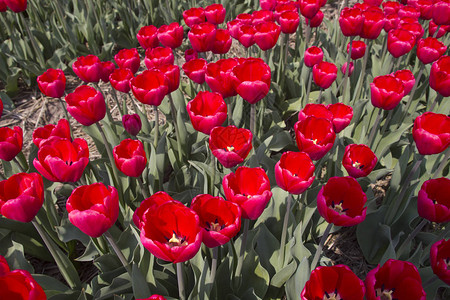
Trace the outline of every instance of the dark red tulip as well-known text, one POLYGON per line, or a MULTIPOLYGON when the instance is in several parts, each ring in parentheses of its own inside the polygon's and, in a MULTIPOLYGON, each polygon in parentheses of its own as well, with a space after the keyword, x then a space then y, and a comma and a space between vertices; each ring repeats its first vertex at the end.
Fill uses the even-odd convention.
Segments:
POLYGON ((22 150, 23 142, 23 131, 21 127, 16 126, 12 129, 7 127, 0 127, 0 159, 7 161, 10 161, 17 156, 18 153, 22 150))
POLYGON ((339 133, 349 125, 353 117, 353 108, 350 106, 346 105, 342 103, 337 103, 333 104, 328 104, 327 109, 331 112, 333 116, 331 121, 332 121, 335 133, 339 133))
POLYGON ((379 265, 368 273, 365 280, 366 292, 366 297, 368 300, 389 299, 409 299, 426 300, 426 295, 422 286, 422 281, 416 267, 410 262, 391 259, 388 259, 381 268, 379 265))
POLYGON ((216 38, 215 39, 216 33, 216 28, 213 24, 206 22, 202 23, 193 25, 191 29, 188 34, 188 37, 192 47, 194 49, 198 52, 203 52, 210 51, 216 38))
POLYGON ((406 30, 402 29, 393 29, 389 31, 388 35, 387 48, 391 55, 397 58, 403 55, 408 53, 413 48, 415 44, 416 38, 414 34, 406 30))
POLYGON ((238 39, 239 35, 238 31, 239 31, 240 26, 243 25, 240 21, 235 19, 236 20, 234 20, 227 22, 227 29, 230 33, 230 34, 234 39, 238 39))
POLYGON ((202 243, 202 232, 199 223, 199 217, 194 211, 180 203, 170 201, 157 206, 151 207, 145 211, 142 220, 140 237, 141 241, 145 248, 158 258, 175 263, 187 261, 196 255, 202 243))
POLYGON ((316 46, 312 46, 308 48, 307 48, 304 54, 304 62, 306 66, 311 68, 315 65, 323 61, 323 58, 324 54, 322 49, 316 46))
POLYGON ((179 88, 180 80, 180 69, 177 65, 167 64, 155 68, 152 70, 157 70, 161 72, 164 76, 165 77, 168 89, 167 94, 169 94, 173 92, 179 88))
POLYGON ((450 179, 442 177, 443 178, 431 179, 426 181, 422 184, 421 188, 418 193, 417 205, 419 216, 428 220, 431 222, 441 223, 445 223, 450 221, 450 202, 448 196, 450 192, 450 179))
POLYGON ((450 25, 440 25, 438 30, 438 25, 433 22, 433 20, 430 20, 429 25, 429 36, 433 36, 433 38, 437 29, 438 31, 437 35, 436 33, 436 38, 439 38, 443 36, 448 32, 450 32, 450 25))
POLYGON ((205 59, 199 58, 196 59, 194 58, 183 64, 182 68, 185 74, 193 81, 198 84, 203 84, 205 81, 205 76, 207 63, 205 59))
POLYGON ((147 25, 149 26, 142 26, 136 36, 139 43, 143 49, 154 48, 158 46, 159 45, 158 34, 158 29, 156 26, 152 25, 147 25))
POLYGON ((300 0, 299 3, 299 7, 301 15, 308 19, 312 19, 317 13, 320 9, 320 1, 318 0, 300 0))
POLYGON ((140 57, 138 52, 137 49, 133 48, 134 49, 123 49, 118 52, 114 57, 115 61, 119 67, 120 68, 124 69, 128 69, 134 74, 137 72, 140 66, 140 57))
POLYGON ((227 107, 225 102, 220 94, 206 91, 200 91, 194 99, 188 102, 187 107, 187 111, 194 129, 203 133, 209 135, 211 131, 214 127, 219 126, 223 124, 227 117, 227 107))
POLYGON ((384 26, 385 20, 384 14, 380 11, 374 10, 367 10, 362 13, 364 20, 361 33, 360 34, 361 38, 372 39, 377 39, 382 30, 384 26))
POLYGON ((397 13, 391 13, 393 14, 386 15, 385 19, 384 30, 387 33, 393 29, 397 29, 400 22, 400 18, 399 18, 397 13))
POLYGON ((208 194, 201 194, 194 197, 190 206, 197 214, 199 216, 200 226, 202 229, 202 241, 207 247, 212 248, 225 244, 240 231, 241 223, 241 210, 239 206, 233 202, 227 201, 220 197, 214 197, 208 194))
POLYGON ((4 0, 4 1, 6 4, 13 12, 18 13, 25 11, 27 8, 27 0, 4 0))
POLYGON ((299 14, 298 11, 297 7, 295 3, 290 1, 289 1, 282 3, 278 3, 273 14, 275 19, 279 24, 279 19, 282 13, 287 12, 297 12, 297 16, 299 14))
POLYGON ((216 3, 210 5, 206 7, 204 11, 207 22, 217 25, 223 23, 225 19, 226 13, 226 11, 222 4, 218 4, 216 3))
POLYGON ((252 135, 251 131, 243 128, 238 128, 231 125, 226 127, 216 127, 211 130, 209 140, 209 147, 214 155, 224 167, 231 168, 243 162, 252 148, 252 135))
POLYGON ((237 95, 237 92, 234 90, 231 79, 231 73, 233 68, 239 63, 237 59, 231 58, 226 59, 222 59, 214 63, 207 64, 206 69, 205 76, 205 80, 212 92, 216 92, 221 94, 224 99, 230 97, 237 95))
POLYGON ((411 33, 415 36, 415 41, 417 42, 423 36, 424 32, 424 30, 421 24, 417 22, 413 23, 407 23, 409 22, 402 23, 402 20, 400 20, 400 22, 399 29, 403 29, 408 31, 411 33))
POLYGON ((346 36, 355 36, 360 35, 362 30, 364 21, 364 17, 361 10, 357 8, 350 8, 346 7, 340 12, 339 22, 342 33, 346 36))
POLYGON ((377 158, 370 148, 363 144, 358 145, 356 144, 351 144, 346 146, 342 163, 348 174, 354 178, 365 177, 371 173, 375 166, 377 162, 377 158))
POLYGON ((0 97, 0 118, 2 115, 4 107, 3 102, 0 97))
POLYGON ((114 89, 123 93, 128 93, 130 90, 130 80, 134 77, 132 72, 128 69, 120 69, 120 68, 114 70, 109 77, 109 81, 111 85, 114 89))
POLYGON ((311 19, 305 19, 306 24, 309 24, 311 28, 315 28, 320 26, 322 22, 324 17, 324 14, 320 9, 317 14, 311 19))
POLYGON ((448 285, 450 285, 450 271, 448 267, 448 262, 450 258, 450 239, 448 240, 443 239, 433 244, 430 250, 430 262, 433 272, 443 281, 448 285))
POLYGON ((98 237, 105 233, 109 228, 113 226, 117 219, 119 214, 119 197, 116 188, 112 186, 107 187, 102 183, 95 183, 93 184, 80 186, 74 189, 66 204, 68 215, 70 222, 84 233, 92 237, 98 237))
MULTIPOLYGON (((350 62, 348 70, 348 76, 352 76, 350 75, 352 74, 354 69, 354 65, 353 62, 350 62)), ((341 67, 341 72, 345 75, 347 68, 347 62, 345 62, 341 67)))
POLYGON ((260 5, 263 10, 267 10, 272 11, 274 10, 277 4, 277 0, 260 0, 260 5))
POLYGON ((194 49, 190 48, 185 51, 185 61, 188 62, 193 59, 194 59, 198 58, 198 54, 194 49))
POLYGON ((147 70, 130 80, 131 89, 133 93, 137 100, 144 104, 159 106, 164 98, 168 91, 168 85, 167 80, 162 72, 152 69, 154 70, 147 70))
POLYGON ((296 123, 294 127, 297 145, 300 151, 304 151, 314 160, 318 160, 324 156, 332 147, 336 136, 331 121, 326 119, 310 116, 304 120, 296 123))
POLYGON ((333 117, 332 113, 325 105, 321 104, 309 103, 310 104, 306 104, 304 108, 299 111, 298 117, 298 121, 302 121, 306 119, 306 118, 310 116, 314 116, 318 118, 324 118, 329 120, 332 121, 333 117))
POLYGON ((365 289, 364 284, 350 269, 350 268, 344 265, 337 265, 333 266, 320 266, 313 270, 301 293, 301 300, 316 300, 321 299, 328 300, 335 299, 362 300, 364 297, 365 289))
POLYGON ((386 110, 390 110, 395 108, 399 104, 402 99, 404 95, 404 88, 403 83, 392 75, 386 75, 382 76, 375 77, 373 81, 370 85, 371 89, 371 101, 373 106, 386 110))
POLYGON ((129 139, 125 139, 120 142, 113 150, 113 154, 115 163, 118 169, 127 176, 134 177, 139 177, 142 173, 146 166, 147 162, 147 157, 144 148, 143 144, 138 140, 129 139))
POLYGON ((82 80, 88 83, 92 82, 96 83, 100 81, 103 69, 103 67, 100 60, 97 56, 93 55, 88 55, 86 56, 82 56, 78 57, 76 61, 73 63, 72 68, 76 75, 82 80))
POLYGON ((297 12, 289 11, 285 12, 283 12, 280 16, 279 20, 281 31, 286 34, 290 34, 295 33, 299 25, 300 19, 300 18, 297 12))
POLYGON ((280 26, 273 22, 263 22, 255 25, 255 31, 254 38, 255 42, 261 50, 265 51, 274 47, 276 44, 281 31, 280 26))
POLYGON ((201 7, 194 7, 187 10, 186 10, 182 13, 184 21, 188 27, 192 28, 193 25, 202 23, 206 21, 204 9, 201 7))
POLYGON ((397 12, 400 18, 409 17, 413 18, 416 20, 418 20, 420 16, 420 11, 414 7, 410 5, 408 5, 401 7, 397 12))
POLYGON ((238 27, 237 32, 237 38, 242 45, 247 48, 248 48, 254 44, 255 42, 254 35, 255 37, 255 29, 253 25, 242 24, 238 27))
POLYGON ((437 39, 432 37, 429 37, 425 39, 420 39, 417 44, 417 51, 416 51, 418 59, 424 64, 428 64, 433 62, 440 58, 444 54, 447 49, 447 46, 437 39))
POLYGON ((155 294, 149 297, 150 298, 136 299, 137 300, 166 300, 166 298, 160 295, 155 294))
POLYGON ((435 24, 440 25, 450 25, 450 1, 448 0, 442 0, 438 1, 435 1, 433 5, 432 12, 432 18, 435 24))
POLYGON ((230 34, 228 30, 222 29, 216 29, 216 32, 215 39, 212 45, 211 50, 214 54, 225 54, 230 50, 232 43, 232 39, 230 34))
POLYGON ((446 97, 450 96, 450 56, 442 56, 432 64, 429 80, 430 87, 443 96, 446 97))
POLYGON ((405 70, 399 70, 392 74, 394 77, 401 81, 404 87, 404 94, 405 96, 409 94, 414 86, 415 82, 415 78, 413 73, 409 70, 407 69, 403 69, 405 70))
MULTIPOLYGON (((365 53, 366 49, 366 43, 365 45, 364 41, 358 40, 352 42, 352 48, 351 59, 356 60, 363 57, 365 53)), ((349 42, 347 45, 347 53, 349 52, 350 44, 349 42)))
POLYGON ((42 93, 49 97, 56 98, 60 98, 63 96, 66 84, 66 78, 62 70, 58 69, 54 69, 50 68, 45 72, 41 75, 37 77, 38 86, 42 93))
POLYGON ((152 195, 148 198, 144 199, 144 201, 142 201, 140 205, 135 211, 133 215, 133 222, 140 230, 144 220, 143 221, 144 214, 148 209, 153 209, 153 210, 164 203, 169 202, 173 202, 178 204, 184 206, 180 201, 175 200, 165 192, 160 191, 152 195))
POLYGON ((58 137, 62 139, 72 140, 69 123, 66 119, 59 120, 57 125, 51 124, 46 125, 42 127, 39 127, 34 130, 32 135, 33 143, 39 148, 41 144, 45 143, 45 142, 52 137, 58 137))
POLYGON ((450 144, 450 117, 443 114, 439 114, 431 112, 426 112, 423 114, 418 116, 415 120, 412 132, 415 143, 420 154, 427 155, 437 154, 445 151, 450 144))
POLYGON ((330 87, 332 83, 336 80, 337 76, 337 68, 335 64, 328 62, 323 61, 313 66, 312 74, 313 74, 314 83, 323 89, 326 89, 330 87))
POLYGON ((288 151, 283 153, 280 159, 275 166, 275 176, 277 184, 282 189, 287 191, 291 194, 301 194, 311 185, 315 178, 314 173, 315 167, 309 156, 303 152, 294 152, 288 151))
POLYGON ((373 6, 363 2, 364 3, 355 3, 353 7, 353 8, 357 8, 361 10, 361 12, 367 11, 367 10, 375 8, 373 6))
POLYGON ((5 0, 0 0, 0 12, 5 12, 7 10, 7 6, 5 0))
POLYGON ((270 89, 271 79, 271 71, 268 65, 262 60, 258 58, 252 58, 244 60, 244 62, 234 67, 231 74, 231 78, 234 89, 242 98, 251 104, 255 104, 267 95, 270 89))
POLYGON ((222 183, 225 195, 227 200, 236 203, 241 208, 242 218, 256 220, 262 213, 270 200, 272 196, 272 192, 270 190, 270 183, 266 173, 262 168, 258 168, 238 167, 235 173, 231 173, 225 176, 222 183))
POLYGON ((5 180, 0 181, 0 214, 9 219, 10 219, 22 222, 29 222, 34 219, 43 204, 44 198, 44 186, 42 177, 37 173, 18 173, 5 180))
POLYGON ((242 24, 251 25, 252 25, 253 20, 253 16, 251 14, 245 13, 241 13, 236 16, 236 20, 240 21, 242 24))
POLYGON ((402 4, 396 1, 385 1, 381 3, 383 10, 386 16, 390 14, 397 13, 398 11, 402 6, 402 4))
POLYGON ((253 25, 255 25, 262 22, 273 22, 275 19, 274 13, 272 11, 266 10, 257 10, 259 11, 253 11, 252 14, 253 19, 252 24, 253 25))
POLYGON ((172 49, 168 47, 157 47, 155 48, 150 48, 146 50, 145 55, 144 62, 146 66, 149 70, 163 65, 169 64, 173 64, 175 58, 172 49))
POLYGON ((173 49, 177 48, 182 44, 183 40, 184 31, 182 26, 181 26, 176 22, 175 22, 168 25, 162 25, 158 30, 158 38, 161 44, 165 46, 173 49))
POLYGON ((116 68, 114 64, 110 61, 105 61, 107 62, 101 62, 102 67, 101 71, 100 78, 103 82, 108 83, 109 81, 109 76, 113 73, 116 68))
POLYGON ((140 132, 142 125, 141 120, 138 114, 125 114, 122 119, 122 123, 124 128, 130 135, 135 136, 140 132))
POLYGON ((64 98, 67 103, 67 111, 80 123, 85 126, 89 126, 101 120, 105 117, 106 111, 106 106, 104 98, 101 92, 87 85, 83 85, 75 89, 75 91, 69 94, 64 98))

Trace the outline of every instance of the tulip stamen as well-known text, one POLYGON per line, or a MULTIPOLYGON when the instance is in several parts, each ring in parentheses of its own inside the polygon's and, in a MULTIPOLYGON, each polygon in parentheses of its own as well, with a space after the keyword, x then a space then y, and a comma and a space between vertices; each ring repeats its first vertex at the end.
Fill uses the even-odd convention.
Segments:
POLYGON ((395 300, 392 296, 395 290, 395 288, 389 290, 384 288, 384 283, 381 288, 376 289, 376 296, 380 298, 380 300, 395 300))
POLYGON ((357 161, 356 161, 354 162, 353 162, 352 166, 355 168, 359 169, 363 169, 364 167, 364 165, 357 161))
POLYGON ((171 238, 166 238, 167 242, 166 244, 171 248, 176 247, 183 246, 187 246, 188 244, 188 242, 186 240, 186 236, 182 237, 178 236, 174 231, 173 234, 171 238))
POLYGON ((323 300, 345 300, 337 293, 337 289, 334 290, 336 291, 329 293, 325 292, 325 295, 323 296, 323 300))
POLYGON ((246 197, 248 198, 246 199, 250 199, 251 197, 251 195, 248 195, 244 193, 242 195, 246 197))
POLYGON ((330 208, 336 211, 340 214, 344 214, 348 209, 344 209, 343 206, 343 200, 342 200, 337 204, 336 205, 334 201, 332 201, 330 208))
POLYGON ((449 257, 445 259, 445 261, 448 267, 450 267, 450 257, 449 257))
POLYGON ((230 152, 234 151, 235 147, 234 149, 234 146, 230 145, 232 146, 227 146, 226 149, 229 153, 230 152))

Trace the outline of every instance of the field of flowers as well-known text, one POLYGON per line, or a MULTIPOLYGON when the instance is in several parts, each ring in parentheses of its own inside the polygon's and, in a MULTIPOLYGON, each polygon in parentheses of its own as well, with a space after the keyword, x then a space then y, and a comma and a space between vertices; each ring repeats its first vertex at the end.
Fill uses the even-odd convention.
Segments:
POLYGON ((270 299, 335 300, 450 299, 450 55, 450 0, 353 1, 299 0, 162 1, 150 0, 68 0, 54 1, 0 0, 0 299, 74 299, 270 299), (338 241, 347 245, 332 256, 329 245, 338 241))

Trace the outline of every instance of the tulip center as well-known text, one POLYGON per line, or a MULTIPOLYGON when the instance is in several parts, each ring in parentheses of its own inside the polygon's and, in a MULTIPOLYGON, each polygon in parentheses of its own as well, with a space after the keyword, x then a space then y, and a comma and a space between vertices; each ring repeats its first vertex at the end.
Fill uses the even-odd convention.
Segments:
POLYGON ((352 166, 355 168, 359 169, 363 169, 364 167, 364 165, 363 165, 357 161, 353 162, 352 166))
POLYGON ((343 298, 341 298, 341 297, 337 292, 337 290, 333 291, 335 292, 327 293, 326 291, 324 297, 323 295, 323 300, 343 300, 343 298))
POLYGON ((166 244, 171 248, 176 247, 183 246, 187 246, 188 244, 188 243, 185 236, 183 237, 178 236, 174 231, 173 234, 171 238, 170 239, 166 238, 167 242, 166 244))
POLYGON ((341 214, 345 214, 345 212, 349 209, 344 209, 343 206, 343 200, 342 200, 337 204, 336 205, 334 201, 332 201, 330 206, 329 207, 337 212, 341 215, 341 214))
POLYGON ((312 140, 315 146, 316 144, 317 146, 317 139, 313 139, 315 140, 312 140))
POLYGON ((250 199, 251 197, 251 195, 248 195, 244 193, 242 195, 246 197, 248 198, 246 199, 250 199))
POLYGON ((376 296, 379 297, 380 300, 392 300, 394 299, 392 295, 395 290, 395 288, 394 288, 390 290, 384 288, 384 284, 381 288, 376 289, 376 296))
POLYGON ((234 151, 235 148, 232 146, 227 146, 226 149, 228 152, 234 151))
POLYGON ((214 222, 206 222, 206 228, 204 228, 208 231, 214 231, 218 232, 226 227, 224 226, 226 225, 222 225, 218 222, 218 218, 217 220, 216 218, 214 222))

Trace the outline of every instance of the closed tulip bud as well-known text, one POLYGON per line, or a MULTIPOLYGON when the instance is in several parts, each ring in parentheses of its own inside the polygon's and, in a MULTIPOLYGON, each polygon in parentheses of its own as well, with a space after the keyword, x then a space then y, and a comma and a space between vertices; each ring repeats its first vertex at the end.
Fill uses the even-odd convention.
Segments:
POLYGON ((389 31, 388 35, 387 48, 391 55, 397 58, 403 55, 408 53, 414 47, 416 39, 415 35, 408 31, 403 29, 393 29, 389 31))
POLYGON ((444 54, 447 49, 447 46, 437 39, 432 37, 427 37, 429 38, 419 40, 417 46, 417 51, 416 51, 418 59, 424 64, 428 64, 433 62, 440 58, 444 54))
POLYGON ((107 61, 105 62, 101 62, 102 68, 101 75, 100 73, 100 78, 103 82, 108 83, 109 81, 109 77, 114 71, 116 67, 115 66, 111 61, 107 61))
POLYGON ((198 52, 191 48, 185 51, 185 61, 188 62, 193 59, 197 59, 198 57, 198 52))
POLYGON ((448 268, 448 263, 450 255, 450 239, 447 240, 443 239, 433 244, 430 250, 430 263, 434 274, 435 274, 443 281, 448 285, 450 285, 450 271, 448 268))
POLYGON ((62 139, 72 140, 69 123, 66 119, 59 120, 57 125, 51 124, 46 125, 42 127, 39 127, 34 130, 32 135, 33 143, 39 148, 41 144, 45 143, 45 142, 52 137, 58 137, 62 139))
POLYGON ((157 47, 155 48, 150 48, 146 50, 145 55, 144 62, 146 66, 149 70, 163 65, 169 64, 173 64, 175 58, 172 49, 167 47, 157 47))
POLYGON ((300 151, 306 152, 313 160, 318 160, 324 156, 333 146, 336 136, 331 121, 326 119, 310 116, 304 120, 296 123, 294 127, 297 145, 300 151))
POLYGON ((232 125, 225 127, 216 127, 211 130, 209 140, 209 147, 214 155, 224 167, 231 168, 243 162, 252 148, 252 135, 251 131, 243 128, 238 128, 232 125))
POLYGON ((158 46, 159 45, 158 34, 158 29, 157 27, 153 25, 148 25, 150 26, 145 26, 141 27, 137 35, 136 36, 139 43, 143 49, 154 48, 158 46))
POLYGON ((311 19, 305 19, 306 24, 310 24, 308 25, 312 28, 315 28, 320 26, 322 22, 324 17, 324 14, 320 9, 315 16, 311 19))
POLYGON ((287 11, 288 12, 283 12, 280 16, 279 21, 282 33, 289 34, 295 33, 299 25, 300 19, 300 18, 297 12, 287 11))
POLYGON ((103 67, 100 60, 97 56, 93 55, 89 55, 85 56, 79 56, 72 66, 73 70, 78 77, 82 80, 87 83, 92 82, 96 83, 100 81, 102 73, 103 67))
POLYGON ((332 63, 323 61, 313 66, 313 70, 312 71, 313 77, 315 84, 322 88, 322 89, 326 89, 330 87, 332 83, 336 80, 337 76, 337 66, 332 63))
POLYGON ((255 34, 254 36, 255 42, 261 50, 265 51, 274 47, 276 44, 281 31, 280 26, 273 22, 263 22, 255 25, 255 34))
POLYGON ((422 184, 421 188, 418 193, 417 203, 417 207, 419 216, 428 220, 431 222, 441 223, 445 223, 450 221, 450 204, 448 201, 448 197, 450 190, 450 179, 442 177, 442 178, 431 179, 426 181, 422 184))
POLYGON ((420 14, 420 18, 424 20, 429 20, 432 18, 433 8, 433 1, 431 0, 419 0, 415 2, 415 7, 419 10, 420 14))
POLYGON ((314 46, 307 48, 304 55, 304 62, 306 66, 311 68, 315 65, 323 61, 323 58, 324 54, 322 49, 318 47, 314 46))
POLYGON ((299 5, 300 11, 303 16, 308 19, 312 19, 317 13, 320 9, 320 1, 318 0, 300 0, 299 5))
MULTIPOLYGON (((356 60, 363 57, 365 53, 366 49, 366 45, 363 41, 357 40, 359 41, 353 41, 352 44, 352 48, 351 59, 356 60)), ((348 43, 347 46, 347 54, 349 51, 350 47, 350 43, 348 43)))
POLYGON ((147 159, 143 144, 139 140, 125 139, 120 142, 113 150, 113 154, 115 163, 118 169, 127 176, 134 177, 139 177, 142 173, 145 168, 147 163, 147 159))
POLYGON ((153 295, 148 298, 136 299, 137 300, 166 300, 166 298, 160 295, 154 294, 156 295, 153 295))
POLYGON ((362 30, 364 21, 364 17, 360 9, 356 8, 349 8, 347 7, 342 10, 339 18, 339 22, 342 33, 346 36, 356 36, 360 34, 362 30))
POLYGON ((437 154, 445 151, 450 144, 450 117, 443 114, 438 114, 431 112, 426 112, 415 119, 412 131, 414 141, 418 150, 421 155, 428 155, 437 154))
POLYGON ((223 23, 225 19, 226 13, 226 11, 222 4, 211 4, 205 8, 204 12, 207 22, 217 25, 223 23))
POLYGON ((385 20, 384 14, 380 11, 374 10, 367 10, 362 13, 362 14, 364 18, 362 29, 360 35, 362 38, 371 39, 377 39, 382 30, 384 26, 385 20))
POLYGON ((175 22, 168 25, 162 25, 158 30, 158 38, 160 42, 163 46, 168 47, 173 49, 177 48, 182 44, 183 40, 184 31, 182 26, 181 26, 176 22, 175 22))
POLYGON ((133 74, 137 72, 140 66, 140 58, 137 49, 133 48, 134 49, 123 49, 118 52, 114 57, 115 61, 119 67, 120 68, 125 69, 129 69, 133 74))
POLYGON ((111 85, 114 89, 123 93, 128 93, 130 90, 130 80, 134 77, 132 72, 128 69, 116 69, 110 74, 109 79, 109 81, 111 85))
POLYGON ((56 98, 60 98, 63 96, 66 84, 66 78, 62 70, 58 69, 50 69, 49 69, 41 75, 37 77, 37 82, 39 88, 43 94, 49 97, 56 98))
POLYGON ((74 92, 69 94, 64 98, 67 103, 67 111, 80 123, 85 126, 89 126, 101 120, 105 117, 106 111, 106 106, 104 98, 102 93, 87 85, 84 85, 76 88, 74 92))
POLYGON ((200 91, 194 99, 188 102, 187 107, 187 111, 194 129, 203 133, 209 135, 211 131, 214 127, 219 126, 223 124, 227 117, 227 108, 226 104, 221 95, 217 93, 213 93, 206 91, 200 91))
MULTIPOLYGON (((353 72, 354 68, 354 66, 353 62, 350 62, 348 72, 348 76, 351 76, 353 72)), ((341 72, 345 75, 347 68, 347 62, 346 62, 342 65, 341 70, 341 72)))
POLYGON ((155 70, 147 70, 142 73, 138 75, 134 78, 130 80, 130 86, 133 93, 137 100, 144 104, 159 106, 164 98, 168 91, 168 85, 167 80, 162 72, 155 70))
POLYGON ((352 119, 353 115, 353 108, 350 106, 346 105, 342 103, 336 103, 334 104, 330 104, 326 107, 332 114, 333 115, 331 121, 332 121, 335 133, 338 133, 345 129, 350 123, 352 119))
POLYGON ((288 151, 283 153, 280 159, 275 166, 275 177, 278 186, 291 194, 301 194, 311 185, 315 178, 314 173, 315 167, 309 156, 303 152, 294 152, 288 151))
POLYGON ((394 77, 401 81, 404 87, 404 94, 405 96, 408 95, 411 91, 415 83, 415 78, 413 74, 410 70, 406 69, 402 70, 400 70, 396 71, 393 75, 394 77))
POLYGON ((198 84, 203 84, 205 81, 206 66, 207 64, 206 60, 202 59, 203 58, 199 58, 197 59, 193 59, 183 64, 182 68, 185 74, 193 81, 198 84))
POLYGON ((436 91, 443 96, 446 97, 450 96, 450 56, 442 56, 432 64, 429 80, 430 87, 436 91))
POLYGON ((365 177, 371 173, 375 166, 377 162, 377 158, 370 148, 365 145, 349 144, 351 145, 346 146, 342 163, 348 174, 354 178, 365 177))
POLYGON ((204 9, 201 7, 194 7, 187 10, 186 10, 182 13, 183 17, 184 20, 187 26, 191 28, 193 27, 193 25, 202 23, 206 21, 204 9))
POLYGON ((273 11, 277 5, 277 0, 260 0, 260 5, 263 10, 266 10, 273 11))
POLYGON ((370 85, 371 89, 371 101, 373 106, 386 110, 390 110, 395 108, 399 104, 402 99, 404 95, 404 88, 403 83, 392 75, 386 75, 382 76, 375 77, 373 81, 370 85))
POLYGON ((234 39, 238 39, 239 35, 238 30, 239 32, 239 29, 242 24, 239 20, 234 19, 234 20, 227 22, 227 29, 230 33, 230 34, 234 39))
POLYGON ((205 52, 211 50, 216 37, 216 27, 210 23, 205 22, 203 23, 193 25, 191 29, 188 34, 188 37, 192 47, 194 49, 198 52, 205 52))
POLYGON ((142 125, 141 120, 138 114, 125 114, 122 119, 122 123, 124 128, 130 135, 135 136, 140 132, 142 125))
POLYGON ((0 127, 0 159, 7 161, 10 161, 17 156, 18 153, 22 150, 23 142, 23 131, 21 127, 16 126, 12 129, 5 127, 0 127))

